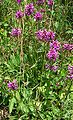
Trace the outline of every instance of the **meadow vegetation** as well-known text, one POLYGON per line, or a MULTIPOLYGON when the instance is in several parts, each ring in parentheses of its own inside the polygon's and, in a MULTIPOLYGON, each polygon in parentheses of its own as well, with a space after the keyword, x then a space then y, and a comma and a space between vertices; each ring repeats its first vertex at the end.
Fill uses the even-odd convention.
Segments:
POLYGON ((0 0, 0 56, 0 120, 56 120, 73 120, 73 38, 72 19, 73 21, 72 15, 72 11, 73 9, 72 4, 73 4, 72 0, 4 0, 0 0))

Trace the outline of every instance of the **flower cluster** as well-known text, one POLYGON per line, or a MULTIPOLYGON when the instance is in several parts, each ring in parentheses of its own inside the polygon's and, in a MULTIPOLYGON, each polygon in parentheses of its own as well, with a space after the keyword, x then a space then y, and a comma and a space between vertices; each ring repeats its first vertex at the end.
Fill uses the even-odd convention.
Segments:
POLYGON ((69 79, 73 79, 73 66, 70 66, 69 64, 68 69, 69 74, 68 77, 69 79))
POLYGON ((47 58, 51 60, 56 61, 56 60, 59 56, 58 51, 59 51, 61 46, 60 42, 57 41, 59 40, 52 40, 50 43, 50 49, 48 53, 47 54, 47 58))
POLYGON ((13 28, 11 32, 11 35, 15 37, 18 36, 20 36, 21 32, 21 29, 19 28, 13 28))
POLYGON ((12 90, 16 90, 18 87, 17 81, 15 80, 14 79, 11 83, 9 80, 8 87, 9 88, 12 90))
POLYGON ((55 48, 50 48, 49 52, 47 54, 47 58, 51 60, 56 61, 56 60, 59 56, 58 53, 59 52, 54 49, 55 48))
POLYGON ((58 70, 58 66, 54 65, 50 66, 52 65, 47 64, 46 63, 45 68, 51 70, 55 72, 58 70))
POLYGON ((42 20, 42 14, 39 12, 37 12, 34 16, 34 17, 36 21, 41 20, 42 20))
POLYGON ((73 44, 64 44, 63 47, 65 50, 69 50, 69 51, 73 50, 73 44))
POLYGON ((29 3, 31 4, 27 4, 25 8, 25 15, 29 16, 34 12, 34 8, 33 3, 29 3))
POLYGON ((16 13, 16 18, 19 19, 17 18, 22 18, 24 16, 23 11, 22 13, 19 9, 16 13))
POLYGON ((46 1, 44 0, 37 0, 37 4, 39 5, 44 3, 46 1))
POLYGON ((54 2, 53 0, 48 0, 48 4, 49 6, 53 6, 54 2))
POLYGON ((53 48, 58 51, 59 49, 60 51, 60 45, 61 47, 60 42, 57 41, 59 40, 52 40, 54 41, 50 42, 50 48, 53 48))
POLYGON ((39 40, 43 41, 47 41, 47 42, 54 39, 55 37, 55 33, 52 31, 47 31, 46 29, 44 30, 40 30, 36 32, 36 35, 39 40))

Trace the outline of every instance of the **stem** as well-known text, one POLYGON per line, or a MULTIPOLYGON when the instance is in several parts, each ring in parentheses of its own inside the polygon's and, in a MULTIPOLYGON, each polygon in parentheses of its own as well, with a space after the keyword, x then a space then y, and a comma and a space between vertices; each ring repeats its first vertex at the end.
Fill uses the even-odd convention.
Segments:
POLYGON ((50 19, 49 27, 49 31, 51 29, 52 21, 53 17, 52 19, 52 15, 53 5, 52 7, 50 19))
POLYGON ((21 37, 21 50, 20 55, 21 67, 21 71, 22 73, 23 61, 23 39, 21 37))
POLYGON ((67 99, 69 92, 70 94, 70 89, 72 84, 72 80, 70 84, 70 85, 66 94, 66 96, 65 101, 67 99))

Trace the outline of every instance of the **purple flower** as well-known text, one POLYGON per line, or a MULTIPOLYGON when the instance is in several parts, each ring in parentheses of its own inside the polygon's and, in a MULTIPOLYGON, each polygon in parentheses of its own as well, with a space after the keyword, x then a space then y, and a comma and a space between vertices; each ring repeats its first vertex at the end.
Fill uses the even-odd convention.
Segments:
POLYGON ((16 18, 19 19, 17 18, 22 18, 24 15, 19 9, 16 13, 16 18))
POLYGON ((21 29, 19 28, 13 28, 11 32, 11 35, 15 37, 18 36, 20 36, 21 32, 21 29))
POLYGON ((47 58, 51 60, 56 61, 56 60, 59 56, 57 51, 53 48, 52 50, 51 48, 47 54, 47 58))
POLYGON ((37 0, 37 4, 39 5, 44 3, 46 1, 44 0, 37 0))
POLYGON ((20 4, 21 0, 17 0, 17 3, 20 4))
POLYGON ((8 87, 9 88, 13 90, 16 90, 18 87, 17 81, 15 80, 14 79, 11 83, 9 80, 8 87))
POLYGON ((73 79, 73 73, 71 76, 70 74, 70 79, 73 79))
POLYGON ((48 4, 49 6, 53 6, 54 2, 53 0, 48 0, 48 4))
POLYGON ((38 39, 43 41, 46 40, 46 35, 47 31, 45 30, 40 30, 36 32, 36 35, 38 39))
POLYGON ((25 15, 29 16, 34 12, 34 8, 33 3, 29 3, 31 4, 27 4, 25 8, 25 15))
POLYGON ((58 68, 58 66, 54 65, 56 66, 50 66, 48 63, 47 65, 46 63, 45 68, 53 71, 56 72, 58 68))
POLYGON ((73 50, 73 44, 64 44, 63 47, 65 50, 71 50, 69 51, 73 50))
POLYGON ((40 31, 36 32, 36 35, 39 40, 46 41, 48 42, 49 41, 52 39, 54 39, 55 35, 55 33, 51 31, 49 33, 46 29, 44 30, 38 30, 40 31))
POLYGON ((46 69, 50 69, 50 65, 48 64, 46 64, 45 67, 46 69))
POLYGON ((68 69, 69 73, 72 74, 73 74, 73 66, 70 66, 69 64, 68 69))
POLYGON ((50 40, 54 40, 55 36, 55 33, 53 31, 49 31, 48 33, 47 31, 47 36, 48 36, 50 40))
POLYGON ((73 66, 70 66, 69 64, 68 68, 68 72, 69 72, 67 77, 70 79, 73 79, 73 66))
POLYGON ((61 46, 59 42, 56 40, 55 41, 53 40, 54 41, 50 42, 50 48, 53 48, 57 50, 60 50, 60 46, 61 46))
POLYGON ((55 72, 57 71, 58 67, 59 66, 54 65, 56 66, 51 66, 51 70, 55 72))
POLYGON ((36 21, 41 20, 42 20, 42 14, 39 12, 37 12, 34 16, 34 17, 36 21))
POLYGON ((45 9, 40 9, 40 12, 43 13, 45 12, 45 9))
POLYGON ((73 79, 73 74, 69 74, 71 75, 67 75, 67 78, 71 80, 73 79))

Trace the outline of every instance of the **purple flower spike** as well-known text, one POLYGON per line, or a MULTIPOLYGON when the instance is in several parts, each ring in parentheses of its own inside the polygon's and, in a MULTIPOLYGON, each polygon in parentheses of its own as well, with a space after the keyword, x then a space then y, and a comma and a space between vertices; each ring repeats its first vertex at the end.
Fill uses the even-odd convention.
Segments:
POLYGON ((42 14, 39 12, 37 12, 34 17, 36 21, 41 20, 42 20, 42 14))
POLYGON ((13 28, 11 32, 11 35, 15 37, 18 36, 22 35, 21 34, 21 29, 17 28, 13 28))
POLYGON ((47 54, 47 58, 51 60, 56 61, 56 60, 59 56, 57 51, 54 49, 50 49, 48 53, 47 54))
POLYGON ((34 12, 34 8, 33 3, 29 3, 31 4, 27 4, 25 8, 25 15, 29 16, 34 12))
POLYGON ((21 0, 17 0, 17 3, 20 4, 21 0))
POLYGON ((19 9, 16 13, 16 18, 18 19, 23 17, 24 15, 19 9))
POLYGON ((13 90, 16 90, 18 87, 17 81, 15 80, 14 79, 11 83, 9 80, 8 87, 9 88, 13 90))

